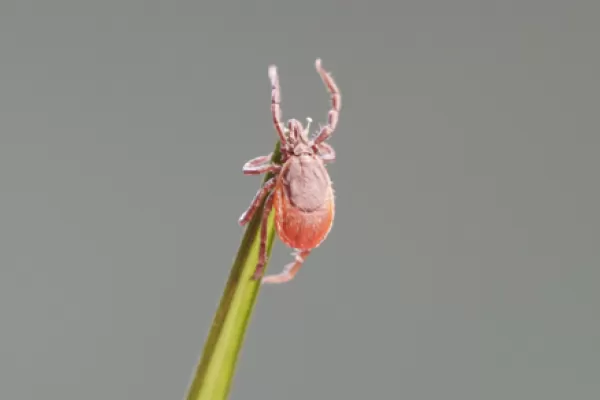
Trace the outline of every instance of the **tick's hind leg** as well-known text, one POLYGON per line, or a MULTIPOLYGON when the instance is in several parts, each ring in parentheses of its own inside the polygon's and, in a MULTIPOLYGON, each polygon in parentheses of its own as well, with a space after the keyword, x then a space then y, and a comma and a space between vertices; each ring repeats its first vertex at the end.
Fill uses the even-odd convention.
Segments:
POLYGON ((262 283, 267 283, 272 284, 289 282, 293 279, 299 270, 302 266, 306 258, 311 252, 311 250, 304 250, 302 251, 297 251, 294 253, 295 261, 286 265, 281 273, 277 274, 269 275, 262 278, 262 283))
POLYGON ((253 279, 258 280, 262 276, 267 260, 267 241, 268 221, 270 213, 272 209, 273 203, 273 197, 274 191, 268 195, 268 196, 265 202, 262 215, 260 230, 260 236, 259 257, 254 274, 253 275, 253 279))

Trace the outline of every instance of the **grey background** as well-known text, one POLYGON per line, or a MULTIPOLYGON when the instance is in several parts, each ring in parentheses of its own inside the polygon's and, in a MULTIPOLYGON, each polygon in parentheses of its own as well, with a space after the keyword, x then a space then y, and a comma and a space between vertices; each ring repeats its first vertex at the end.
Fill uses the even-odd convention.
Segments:
MULTIPOLYGON (((331 140, 339 159, 330 169, 337 195, 337 218, 330 236, 291 284, 262 289, 239 364, 231 399, 591 399, 600 397, 599 241, 600 231, 598 173, 600 89, 599 2, 589 1, 298 1, 34 1, 3 1, 0 6, 0 244, 0 400, 45 399, 180 399, 186 391, 243 230, 236 223, 261 182, 240 172, 245 160, 271 151, 276 137, 270 121, 267 65, 277 63, 281 78, 284 116, 325 122, 329 99, 313 67, 319 56, 341 86, 343 102, 339 128, 331 140)), ((275 248, 269 272, 278 272, 291 257, 280 241, 275 248)))

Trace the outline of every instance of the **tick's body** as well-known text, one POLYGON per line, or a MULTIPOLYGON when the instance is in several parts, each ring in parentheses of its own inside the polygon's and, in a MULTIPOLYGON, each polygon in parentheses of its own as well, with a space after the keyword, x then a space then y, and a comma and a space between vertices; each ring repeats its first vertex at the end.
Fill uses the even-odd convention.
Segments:
POLYGON ((283 166, 276 182, 273 202, 276 213, 275 219, 278 236, 289 247, 300 250, 308 250, 318 247, 330 231, 334 215, 334 197, 329 175, 322 161, 318 156, 310 155, 302 155, 297 157, 290 158, 283 166))
POLYGON ((321 66, 320 60, 316 60, 316 68, 331 94, 332 108, 328 115, 328 124, 322 127, 312 139, 308 137, 311 119, 308 119, 308 125, 305 130, 299 121, 294 119, 289 120, 287 129, 280 121, 280 91, 276 68, 271 65, 269 72, 272 88, 272 97, 271 106, 273 121, 281 143, 282 165, 271 163, 271 155, 258 157, 247 162, 243 169, 244 173, 251 175, 271 172, 276 175, 267 181, 259 190, 250 206, 240 218, 240 224, 244 225, 250 220, 262 201, 267 195, 262 215, 259 259, 254 276, 256 280, 262 276, 266 260, 267 222, 271 209, 275 207, 275 222, 277 234, 286 245, 296 250, 295 262, 288 264, 280 274, 267 276, 262 279, 262 283, 280 283, 289 281, 293 278, 310 252, 324 241, 332 226, 335 210, 333 189, 325 164, 335 160, 335 153, 332 147, 324 142, 335 130, 341 105, 341 95, 333 79, 321 66))

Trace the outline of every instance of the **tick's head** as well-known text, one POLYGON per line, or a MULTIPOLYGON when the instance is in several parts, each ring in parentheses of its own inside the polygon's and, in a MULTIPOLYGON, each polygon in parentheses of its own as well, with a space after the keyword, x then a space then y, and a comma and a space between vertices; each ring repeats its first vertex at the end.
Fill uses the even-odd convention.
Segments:
POLYGON ((300 121, 294 119, 288 120, 287 141, 288 151, 294 155, 307 154, 314 154, 309 144, 309 131, 312 120, 311 118, 307 118, 307 122, 306 127, 303 127, 300 121))

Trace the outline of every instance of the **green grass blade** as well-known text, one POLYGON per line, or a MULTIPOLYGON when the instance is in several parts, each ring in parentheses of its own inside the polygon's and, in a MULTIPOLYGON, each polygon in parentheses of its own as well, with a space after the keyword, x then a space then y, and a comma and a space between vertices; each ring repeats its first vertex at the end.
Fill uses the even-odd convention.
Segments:
MULTIPOLYGON (((248 224, 215 315, 201 358, 198 364, 185 400, 225 400, 228 395, 232 382, 239 353, 243 343, 244 337, 261 284, 251 278, 258 260, 259 246, 260 220, 264 202, 248 224)), ((275 236, 274 223, 274 213, 272 210, 269 220, 267 250, 270 257, 275 236)), ((273 154, 273 161, 280 162, 279 141, 273 154)), ((267 174, 264 181, 271 178, 273 174, 267 174)))

